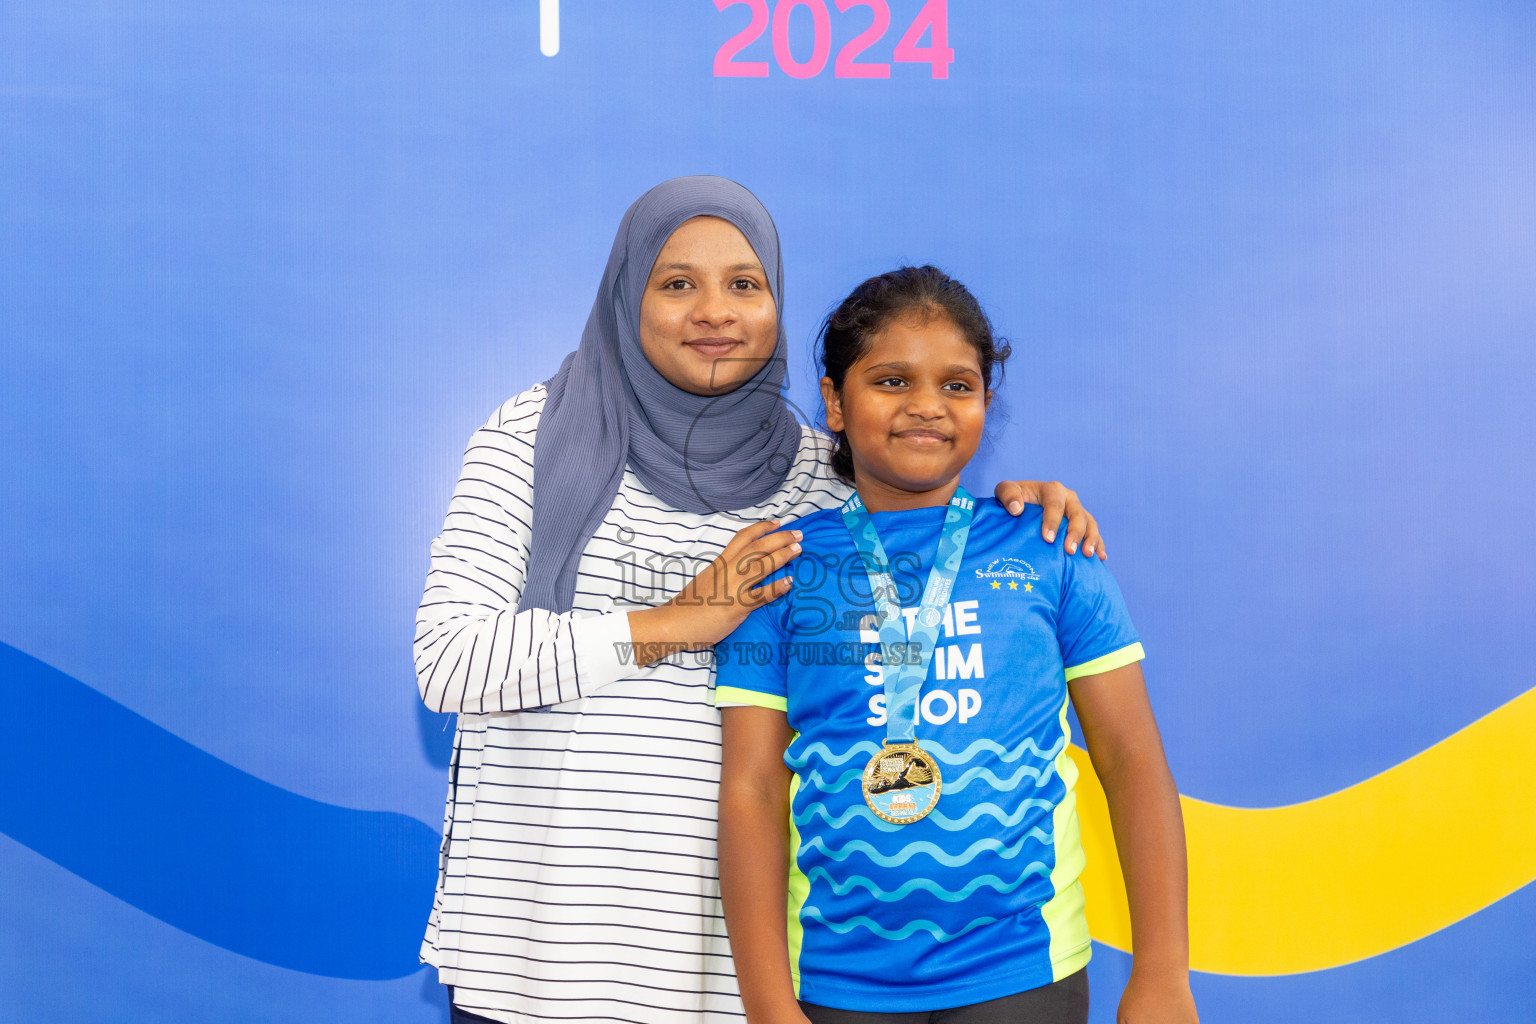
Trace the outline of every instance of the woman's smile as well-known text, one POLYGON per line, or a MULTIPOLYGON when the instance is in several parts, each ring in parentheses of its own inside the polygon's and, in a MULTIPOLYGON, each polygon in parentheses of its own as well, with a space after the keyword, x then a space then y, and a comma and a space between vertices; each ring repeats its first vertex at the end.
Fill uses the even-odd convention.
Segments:
POLYGON ((740 339, 727 337, 706 337, 688 341, 683 344, 693 349, 701 355, 712 359, 732 354, 737 349, 744 344, 740 339))

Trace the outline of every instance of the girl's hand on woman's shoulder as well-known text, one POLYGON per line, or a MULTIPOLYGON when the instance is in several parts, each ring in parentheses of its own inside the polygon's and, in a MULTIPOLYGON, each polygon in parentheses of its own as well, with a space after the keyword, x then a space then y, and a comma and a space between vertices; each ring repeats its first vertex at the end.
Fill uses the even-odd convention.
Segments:
POLYGON ((1106 560, 1107 556, 1096 520, 1083 506, 1076 492, 1057 481, 1001 481, 995 488, 994 497, 1013 515, 1021 514, 1025 503, 1042 506, 1043 512, 1041 529, 1042 539, 1053 544, 1063 516, 1067 519, 1068 526, 1065 542, 1066 553, 1075 554, 1081 545, 1083 555, 1106 560))
POLYGON ((1198 1024, 1198 1015, 1186 972, 1145 972, 1138 974, 1134 966, 1118 1007, 1117 1024, 1198 1024))
POLYGON ((800 553, 802 534, 799 530, 780 530, 777 519, 752 524, 737 532, 721 553, 671 600, 657 607, 628 613, 637 664, 646 666, 681 650, 701 650, 716 644, 730 634, 753 610, 786 594, 792 585, 788 576, 765 585, 763 581, 800 553))

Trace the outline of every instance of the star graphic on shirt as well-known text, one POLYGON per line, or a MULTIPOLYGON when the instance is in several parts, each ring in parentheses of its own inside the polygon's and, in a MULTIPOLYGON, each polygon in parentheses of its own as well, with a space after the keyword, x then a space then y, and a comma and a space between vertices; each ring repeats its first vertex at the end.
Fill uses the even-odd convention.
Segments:
POLYGON ((992 589, 1000 589, 1000 583, 997 581, 993 581, 991 585, 992 589))
POLYGON ((1026 592, 1032 592, 1032 584, 1026 583, 1024 588, 1026 592))
POLYGON ((1018 586, 1017 582, 1013 581, 1009 581, 1009 590, 1017 590, 1018 586))

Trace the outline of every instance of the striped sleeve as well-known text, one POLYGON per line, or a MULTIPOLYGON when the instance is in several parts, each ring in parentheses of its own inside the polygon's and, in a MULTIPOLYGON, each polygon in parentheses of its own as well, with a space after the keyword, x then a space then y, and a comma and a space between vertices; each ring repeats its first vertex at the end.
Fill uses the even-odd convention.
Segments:
POLYGON ((626 613, 555 613, 540 609, 518 610, 526 575, 532 516, 533 441, 545 393, 538 387, 509 401, 471 439, 441 535, 432 544, 429 570, 418 615, 413 650, 420 694, 425 704, 434 711, 476 713, 522 710, 573 701, 623 676, 621 653, 631 641, 626 613))

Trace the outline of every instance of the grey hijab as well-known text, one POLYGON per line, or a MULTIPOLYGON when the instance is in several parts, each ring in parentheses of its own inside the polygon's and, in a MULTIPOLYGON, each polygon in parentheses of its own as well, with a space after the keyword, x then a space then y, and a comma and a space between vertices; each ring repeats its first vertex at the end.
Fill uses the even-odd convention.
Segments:
POLYGON ((616 496, 626 464, 663 503, 685 512, 706 513, 760 504, 781 486, 797 453, 801 433, 782 396, 786 343, 782 324, 783 274, 776 227, 763 205, 743 186, 718 176, 689 176, 665 181, 637 199, 621 221, 581 343, 546 384, 549 393, 536 432, 531 552, 521 609, 537 607, 560 613, 572 608, 579 558, 616 496), (657 255, 674 230, 688 219, 704 215, 724 218, 743 232, 766 271, 780 319, 775 355, 746 383, 724 396, 699 396, 678 388, 663 378, 643 354, 639 336, 640 301, 657 255))

